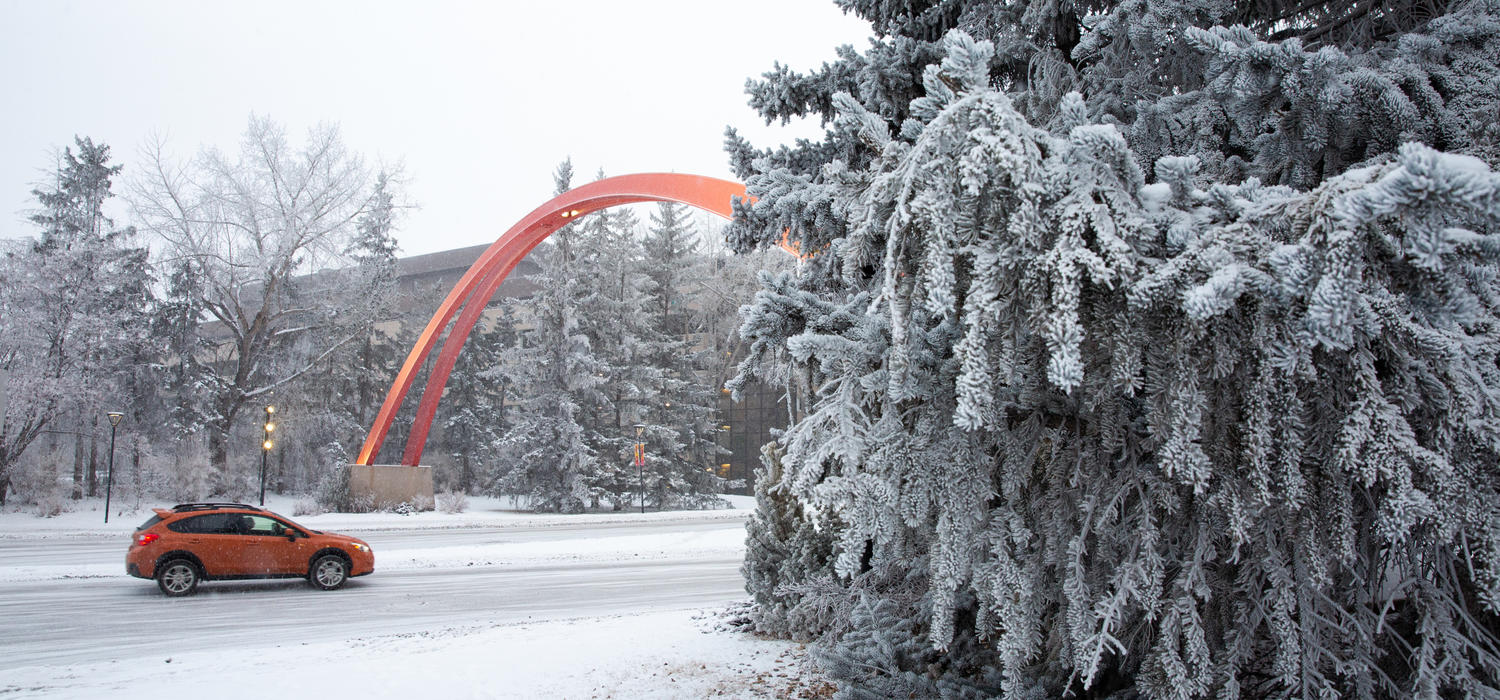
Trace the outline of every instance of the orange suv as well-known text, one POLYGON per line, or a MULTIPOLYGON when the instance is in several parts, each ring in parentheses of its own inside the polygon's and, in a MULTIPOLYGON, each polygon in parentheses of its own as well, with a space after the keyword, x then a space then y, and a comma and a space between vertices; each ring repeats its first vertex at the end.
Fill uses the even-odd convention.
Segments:
POLYGON ((161 591, 168 596, 184 596, 193 593, 200 581, 257 578, 306 578, 316 587, 327 591, 341 587, 349 577, 372 574, 375 559, 368 543, 352 537, 306 529, 277 514, 250 505, 230 503, 188 503, 174 506, 171 510, 160 509, 134 532, 126 557, 127 573, 138 578, 155 579, 161 591))

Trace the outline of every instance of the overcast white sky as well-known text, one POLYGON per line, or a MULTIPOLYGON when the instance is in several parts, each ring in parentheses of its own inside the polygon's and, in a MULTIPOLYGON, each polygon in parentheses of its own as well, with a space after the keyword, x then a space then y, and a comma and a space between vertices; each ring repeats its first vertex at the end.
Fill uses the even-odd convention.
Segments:
POLYGON ((166 135, 170 151, 186 158, 205 143, 233 151, 252 111, 284 123, 295 141, 317 121, 338 122, 349 145, 373 162, 403 163, 410 197, 422 208, 409 214, 399 233, 403 256, 489 242, 551 194, 551 169, 571 155, 581 184, 602 168, 610 175, 664 170, 732 178, 722 146, 723 128, 733 124, 761 146, 822 133, 816 124, 765 127, 746 104, 743 83, 782 62, 803 71, 831 59, 840 43, 864 47, 869 26, 825 0, 762 0, 751 4, 706 0, 527 2, 221 2, 0 0, 0 237, 34 235, 24 213, 35 205, 29 191, 55 166, 53 155, 81 134, 109 144, 129 173, 142 143, 153 132, 166 135))

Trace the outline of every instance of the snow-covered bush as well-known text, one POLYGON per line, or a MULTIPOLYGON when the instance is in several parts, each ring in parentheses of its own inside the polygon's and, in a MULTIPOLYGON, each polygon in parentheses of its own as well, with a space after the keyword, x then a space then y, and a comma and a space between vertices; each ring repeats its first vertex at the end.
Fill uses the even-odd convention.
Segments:
POLYGON ((35 498, 33 506, 38 517, 47 518, 55 517, 71 510, 68 506, 69 502, 60 491, 55 490, 49 493, 42 494, 35 498))
POLYGON ((348 465, 340 462, 328 466, 320 479, 313 497, 317 505, 325 512, 366 513, 374 511, 377 507, 370 493, 356 498, 350 487, 350 469, 348 465))
POLYGON ((292 515, 296 517, 321 515, 326 512, 315 498, 298 498, 293 502, 292 515))
POLYGON ((445 491, 436 495, 436 508, 443 513, 452 514, 456 514, 466 512, 468 505, 468 495, 460 491, 445 491))
MULTIPOLYGON (((1168 153, 1142 163, 1123 130, 1076 94, 1064 95, 1037 125, 992 81, 995 67, 1013 58, 957 32, 921 73, 920 96, 901 109, 879 101, 897 59, 875 69, 845 56, 857 80, 830 70, 819 78, 848 91, 827 96, 835 121, 823 150, 762 154, 748 167, 755 203, 737 225, 741 244, 765 239, 788 224, 821 250, 796 276, 767 277, 741 328, 753 351, 742 370, 773 376, 784 361, 817 392, 786 436, 777 499, 760 502, 744 567, 765 631, 793 635, 785 580, 811 582, 830 567, 853 602, 846 625, 814 632, 849 697, 986 693, 1029 695, 1141 693, 1155 697, 1495 695, 1500 682, 1500 308, 1500 179, 1485 161, 1416 144, 1363 145, 1356 169, 1316 147, 1285 154, 1318 161, 1312 188, 1300 189, 1231 176, 1220 157, 1168 153), (835 539, 831 553, 803 562, 785 545, 806 527, 835 539), (900 599, 898 580, 917 587, 916 599, 900 599)), ((1301 56, 1297 46, 1253 49, 1265 60, 1301 56)), ((1477 3, 1470 21, 1492 25, 1490 4, 1477 3)), ((1251 173, 1275 161, 1242 157, 1251 173)))
POLYGON ((61 449, 49 449, 44 445, 40 445, 12 464, 9 480, 19 502, 33 507, 39 517, 51 517, 65 511, 71 484, 63 482, 63 476, 71 467, 64 462, 71 462, 71 450, 61 449))
POLYGON ((211 492, 208 470, 204 468, 208 461, 207 447, 201 439, 183 439, 169 454, 153 454, 146 461, 146 470, 155 486, 148 489, 156 492, 167 500, 178 502, 187 502, 201 500, 211 492))

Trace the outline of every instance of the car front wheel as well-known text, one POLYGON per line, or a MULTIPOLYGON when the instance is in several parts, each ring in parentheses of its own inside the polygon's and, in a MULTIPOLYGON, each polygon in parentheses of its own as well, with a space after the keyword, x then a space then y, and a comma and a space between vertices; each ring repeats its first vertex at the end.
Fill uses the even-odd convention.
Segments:
POLYGON ((195 591, 200 579, 197 569, 191 562, 183 559, 178 559, 167 562, 158 567, 155 577, 159 588, 166 596, 177 597, 189 595, 195 591))
POLYGON ((340 556, 333 554, 325 554, 315 559, 310 567, 309 580, 316 587, 323 590, 332 590, 340 587, 347 581, 349 568, 347 562, 340 556))

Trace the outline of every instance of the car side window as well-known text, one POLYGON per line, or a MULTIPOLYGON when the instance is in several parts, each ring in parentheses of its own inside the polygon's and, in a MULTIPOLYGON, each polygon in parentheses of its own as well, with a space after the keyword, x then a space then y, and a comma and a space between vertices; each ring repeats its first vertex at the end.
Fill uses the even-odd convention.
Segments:
POLYGON ((237 517, 230 514, 213 513, 195 516, 175 521, 168 524, 168 529, 177 532, 187 534, 229 534, 233 532, 233 522, 230 518, 237 517))

